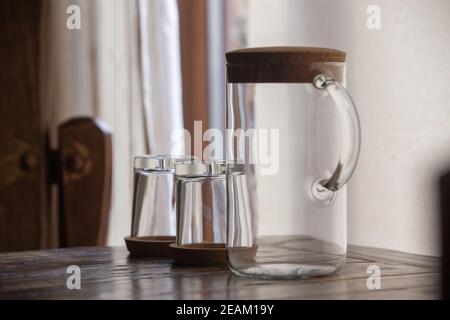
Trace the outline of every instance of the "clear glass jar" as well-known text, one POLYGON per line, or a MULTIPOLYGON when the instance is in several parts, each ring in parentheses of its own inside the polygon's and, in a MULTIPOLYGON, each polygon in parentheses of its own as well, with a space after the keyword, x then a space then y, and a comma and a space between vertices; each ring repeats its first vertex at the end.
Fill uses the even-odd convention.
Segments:
POLYGON ((227 180, 228 212, 228 228, 227 245, 229 266, 235 274, 271 278, 291 278, 330 274, 338 270, 345 260, 347 245, 347 231, 346 184, 355 169, 360 150, 360 128, 358 116, 353 102, 345 88, 345 53, 331 49, 276 47, 237 50, 227 54, 227 160, 245 164, 245 172, 237 176, 230 173, 227 180))
POLYGON ((132 218, 131 238, 140 238, 151 239, 155 237, 175 241, 176 231, 175 197, 174 178, 175 164, 180 162, 189 161, 194 161, 191 157, 177 156, 166 156, 157 155, 153 156, 139 156, 134 158, 134 188, 132 218))
POLYGON ((177 222, 177 236, 176 238, 178 246, 194 245, 217 245, 225 247, 226 237, 226 166, 224 161, 214 161, 212 162, 188 162, 177 164, 176 169, 177 222))

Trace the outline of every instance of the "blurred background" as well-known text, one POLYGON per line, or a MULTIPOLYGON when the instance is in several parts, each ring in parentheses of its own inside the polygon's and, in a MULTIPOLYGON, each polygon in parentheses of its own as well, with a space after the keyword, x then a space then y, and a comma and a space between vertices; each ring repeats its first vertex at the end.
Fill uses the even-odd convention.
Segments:
POLYGON ((44 163, 42 152, 58 149, 58 128, 67 120, 81 116, 100 120, 111 134, 111 198, 103 223, 107 229, 102 244, 123 246, 123 237, 130 233, 132 190, 132 158, 142 154, 169 154, 175 149, 182 153, 185 146, 170 140, 175 129, 185 128, 192 132, 196 120, 203 121, 203 129, 225 127, 225 68, 224 53, 229 50, 246 47, 286 45, 327 47, 347 51, 347 86, 359 108, 363 137, 360 163, 348 189, 348 235, 350 244, 385 248, 427 255, 440 255, 440 229, 437 182, 438 176, 450 167, 450 91, 446 88, 450 78, 450 2, 443 0, 340 0, 277 0, 51 0, 19 1, 1 0, 0 36, 2 69, 7 69, 0 78, 0 122, 3 128, 0 134, 0 251, 35 249, 60 246, 61 208, 55 199, 61 191, 53 184, 49 191, 39 192, 47 185, 54 161, 44 163), (21 212, 11 199, 25 186, 35 197, 22 220, 10 212, 21 212), (24 167, 22 149, 41 148, 36 159, 36 173, 22 174, 31 170, 27 156, 24 167), (80 9, 81 27, 72 31, 66 26, 68 17, 76 11, 67 11, 73 4, 80 9), (375 5, 379 10, 380 25, 374 29, 367 25, 375 5), (22 171, 12 175, 11 166, 19 160, 22 171), (28 147, 17 147, 17 140, 24 140, 28 147), (28 131, 24 139, 21 130, 28 131))

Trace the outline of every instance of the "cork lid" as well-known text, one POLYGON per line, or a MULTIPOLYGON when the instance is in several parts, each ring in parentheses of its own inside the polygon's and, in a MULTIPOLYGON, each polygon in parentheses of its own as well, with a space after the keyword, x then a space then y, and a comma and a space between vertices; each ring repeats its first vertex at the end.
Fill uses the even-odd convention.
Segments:
POLYGON ((308 47, 262 47, 260 48, 249 48, 236 50, 226 53, 227 67, 227 77, 229 83, 304 83, 311 82, 317 74, 317 64, 327 62, 345 62, 346 57, 346 53, 335 49, 308 47))

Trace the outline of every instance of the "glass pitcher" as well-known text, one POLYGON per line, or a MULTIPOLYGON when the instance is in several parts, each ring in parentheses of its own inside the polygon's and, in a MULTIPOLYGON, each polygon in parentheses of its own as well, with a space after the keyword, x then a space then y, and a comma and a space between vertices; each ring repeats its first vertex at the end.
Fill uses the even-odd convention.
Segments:
POLYGON ((345 52, 331 49, 295 47, 270 47, 237 50, 227 53, 227 160, 244 164, 245 170, 237 180, 236 175, 229 174, 227 180, 227 246, 229 267, 235 274, 271 278, 295 278, 335 273, 345 261, 347 246, 347 227, 346 186, 356 166, 360 148, 360 127, 358 115, 353 101, 345 88, 345 52))

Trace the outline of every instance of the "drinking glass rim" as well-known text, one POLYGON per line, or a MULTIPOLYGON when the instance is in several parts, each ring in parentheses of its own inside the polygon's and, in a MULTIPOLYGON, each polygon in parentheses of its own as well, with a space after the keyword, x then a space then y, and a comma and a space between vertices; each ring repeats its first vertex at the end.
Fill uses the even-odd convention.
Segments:
POLYGON ((175 155, 177 156, 169 155, 143 155, 134 157, 134 170, 155 171, 174 171, 177 163, 191 161, 195 161, 196 157, 191 156, 175 155))
POLYGON ((237 173, 243 173, 245 169, 245 165, 239 163, 235 161, 223 160, 201 161, 194 161, 190 161, 180 162, 175 165, 175 175, 179 177, 203 177, 220 176, 228 174, 237 173))

